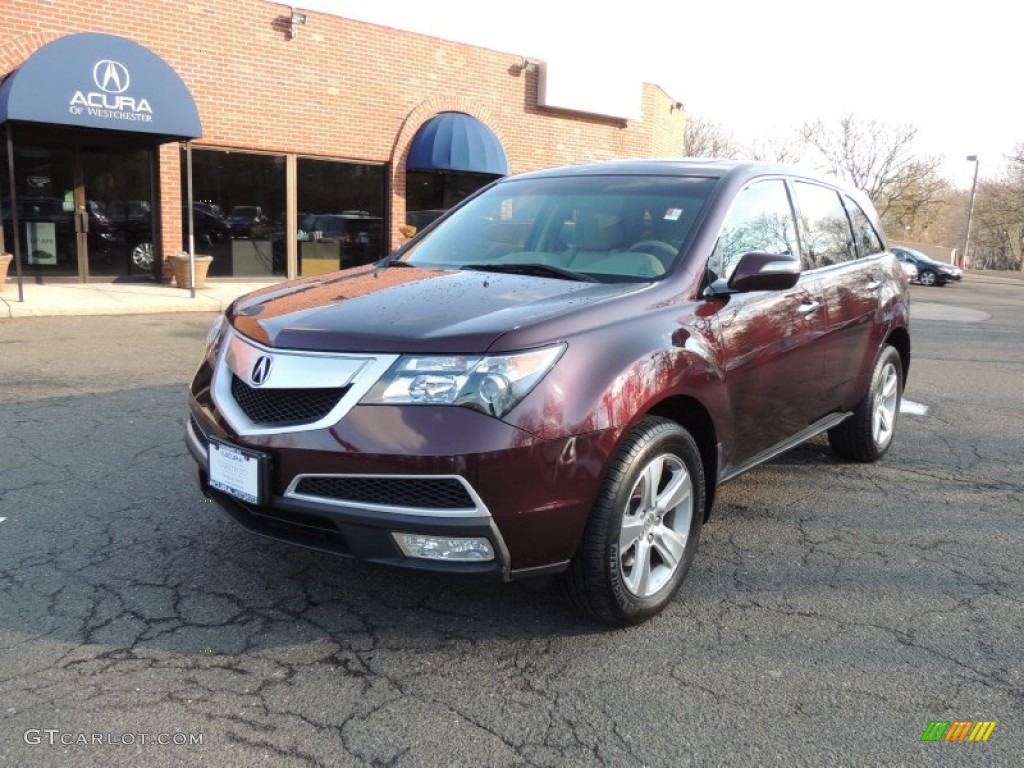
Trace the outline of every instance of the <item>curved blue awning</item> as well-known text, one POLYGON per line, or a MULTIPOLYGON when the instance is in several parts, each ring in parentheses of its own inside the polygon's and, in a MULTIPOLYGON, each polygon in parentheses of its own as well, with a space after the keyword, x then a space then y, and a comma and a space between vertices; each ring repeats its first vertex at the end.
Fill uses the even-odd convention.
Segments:
POLYGON ((152 134, 169 138, 199 138, 202 134, 198 112, 190 92, 176 72, 156 54, 135 42, 110 34, 84 33, 59 38, 40 48, 0 83, 0 123, 10 120, 152 134))
POLYGON ((489 128, 477 119, 464 113, 445 112, 437 115, 422 125, 412 140, 406 165, 408 170, 427 170, 458 171, 498 175, 508 175, 508 164, 504 151, 499 140, 489 128))

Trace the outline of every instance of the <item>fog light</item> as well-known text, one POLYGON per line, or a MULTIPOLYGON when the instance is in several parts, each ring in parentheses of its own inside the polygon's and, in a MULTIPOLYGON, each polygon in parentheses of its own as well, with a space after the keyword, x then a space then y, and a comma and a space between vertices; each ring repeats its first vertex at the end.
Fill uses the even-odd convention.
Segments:
POLYGON ((408 557, 433 560, 456 561, 489 561, 494 559, 494 553, 489 541, 484 538, 464 538, 442 537, 408 533, 392 532, 393 537, 404 554, 408 557))

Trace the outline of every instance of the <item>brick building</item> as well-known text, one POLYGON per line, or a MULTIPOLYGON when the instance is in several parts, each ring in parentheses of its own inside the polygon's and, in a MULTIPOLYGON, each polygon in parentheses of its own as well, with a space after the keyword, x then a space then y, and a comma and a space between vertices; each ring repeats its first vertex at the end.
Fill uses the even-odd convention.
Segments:
POLYGON ((140 0, 130 3, 107 0, 6 0, 0 27, 0 118, 5 145, 0 164, 0 211, 4 225, 0 251, 18 251, 26 276, 36 280, 76 280, 166 276, 166 257, 187 247, 190 214, 196 252, 214 255, 211 275, 243 277, 308 275, 380 257, 399 241, 401 224, 421 225, 496 176, 562 164, 617 157, 670 156, 681 153, 684 116, 677 101, 655 85, 637 83, 635 92, 612 94, 611 105, 583 106, 566 94, 563 72, 523 57, 319 13, 294 12, 290 6, 259 0, 140 0), (190 176, 193 206, 187 206, 190 176))

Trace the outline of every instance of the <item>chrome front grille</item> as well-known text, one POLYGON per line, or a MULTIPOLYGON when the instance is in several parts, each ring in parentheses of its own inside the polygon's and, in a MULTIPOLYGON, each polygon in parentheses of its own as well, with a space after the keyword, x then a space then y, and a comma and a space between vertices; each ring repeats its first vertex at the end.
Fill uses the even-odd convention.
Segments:
POLYGON ((253 424, 278 427, 313 423, 325 418, 348 391, 349 386, 333 388, 259 389, 249 386, 236 375, 231 376, 231 394, 237 404, 253 424))
POLYGON ((215 364, 211 392, 216 408, 230 427, 240 436, 270 435, 329 428, 342 419, 399 358, 393 354, 353 354, 270 348, 240 335, 232 328, 228 328, 215 364), (260 371, 260 386, 253 386, 256 369, 260 371))

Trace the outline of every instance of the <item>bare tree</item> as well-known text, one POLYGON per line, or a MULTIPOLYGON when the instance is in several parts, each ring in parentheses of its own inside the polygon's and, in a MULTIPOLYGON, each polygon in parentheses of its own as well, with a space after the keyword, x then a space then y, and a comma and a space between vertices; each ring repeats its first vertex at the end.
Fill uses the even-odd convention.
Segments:
POLYGON ((817 151, 822 168, 862 190, 870 197, 883 221, 894 228, 904 229, 933 211, 946 187, 938 172, 942 158, 937 156, 917 156, 912 151, 918 128, 909 125, 894 126, 873 120, 862 121, 849 114, 840 118, 837 125, 827 126, 821 120, 805 123, 801 131, 805 144, 817 151))
POLYGON ((806 152, 806 148, 799 135, 790 134, 788 135, 771 135, 758 138, 754 140, 743 149, 742 156, 754 161, 787 164, 795 164, 801 161, 806 152))
MULTIPOLYGON (((1019 143, 1006 157, 1009 165, 1001 178, 978 181, 975 204, 974 225, 971 233, 970 254, 971 267, 1002 270, 1017 269, 1024 270, 1024 143, 1019 143)), ((962 202, 960 206, 965 212, 968 206, 968 193, 961 193, 962 202)), ((960 231, 961 239, 966 235, 965 213, 960 231)))
POLYGON ((690 157, 721 158, 730 158, 739 155, 736 143, 732 135, 719 123, 697 116, 687 116, 684 131, 684 154, 690 157))

